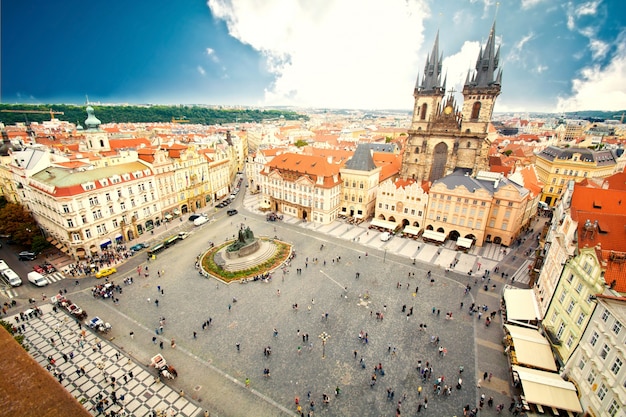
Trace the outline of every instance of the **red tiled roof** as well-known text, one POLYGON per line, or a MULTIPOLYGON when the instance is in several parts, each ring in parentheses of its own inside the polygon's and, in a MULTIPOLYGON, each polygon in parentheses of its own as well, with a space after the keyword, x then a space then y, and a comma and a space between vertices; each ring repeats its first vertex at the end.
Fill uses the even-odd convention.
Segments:
POLYGON ((572 219, 578 222, 578 247, 597 247, 602 252, 601 257, 606 261, 605 282, 610 285, 615 280, 614 290, 621 292, 626 292, 626 264, 610 260, 610 252, 626 253, 626 191, 585 187, 579 184, 575 184, 571 204, 571 213, 572 219), (585 227, 588 219, 592 227, 585 227), (597 227, 593 226, 597 223, 597 227))
MULTIPOLYGON (((295 173, 297 177, 304 176, 308 177, 317 184, 317 177, 323 177, 323 187, 330 188, 340 183, 339 172, 341 165, 329 163, 326 158, 319 156, 303 155, 291 153, 287 153, 276 157, 267 164, 270 173, 274 171, 278 171, 282 174, 295 173)), ((260 172, 264 175, 270 175, 264 171, 260 172)))

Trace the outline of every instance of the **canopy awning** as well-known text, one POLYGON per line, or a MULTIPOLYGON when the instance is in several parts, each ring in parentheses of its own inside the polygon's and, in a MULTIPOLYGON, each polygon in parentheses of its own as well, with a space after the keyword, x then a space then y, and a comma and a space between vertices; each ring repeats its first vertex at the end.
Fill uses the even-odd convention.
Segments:
POLYGON ((357 219, 363 218, 363 214, 360 214, 358 213, 353 216, 353 217, 357 219))
POLYGON ((457 246, 458 246, 465 248, 470 249, 473 244, 473 240, 471 239, 459 237, 456 242, 457 246))
POLYGON ((533 289, 522 289, 511 287, 507 287, 504 291, 503 296, 506 306, 506 313, 507 321, 513 321, 524 322, 537 321, 541 319, 541 314, 538 307, 533 289))
POLYGON ((49 236, 45 239, 49 242, 51 242, 54 238, 50 236, 49 236))
POLYGON ((392 231, 394 231, 397 227, 397 223, 385 220, 379 219, 373 219, 371 223, 371 227, 372 226, 388 229, 392 231))
POLYGON ((56 246, 59 242, 56 240, 52 240, 48 242, 50 243, 50 244, 54 246, 56 246))
POLYGON ((124 238, 122 237, 124 236, 120 233, 119 233, 115 235, 115 238, 116 240, 124 238))
POLYGON ((423 234, 422 233, 422 238, 427 239, 428 239, 439 242, 444 242, 446 238, 446 236, 444 233, 438 232, 431 230, 425 230, 423 234))
POLYGON ((173 212, 175 215, 179 215, 180 214, 180 210, 178 209, 174 209, 173 212))
POLYGON ((100 242, 100 246, 103 247, 105 247, 111 244, 111 239, 107 238, 100 242))
POLYGON ((558 409, 579 413, 583 412, 574 384, 563 379, 558 375, 560 374, 526 368, 520 366, 514 365, 511 370, 519 376, 526 401, 531 404, 537 404, 558 409))
POLYGON ((169 220, 173 218, 173 216, 172 215, 168 213, 169 214, 165 214, 164 217, 165 219, 169 220))
POLYGON ((55 245, 55 246, 57 249, 61 249, 63 247, 63 243, 59 242, 58 241, 55 245))
POLYGON ((420 228, 414 226, 408 225, 404 227, 403 232, 404 233, 410 234, 413 235, 419 235, 421 230, 420 228))
POLYGON ((558 370, 555 362, 549 342, 538 330, 507 324, 504 327, 511 336, 515 352, 516 361, 521 365, 525 365, 543 369, 543 370, 556 372, 558 370))
POLYGON ((261 202, 259 205, 260 208, 266 209, 270 208, 270 203, 265 202, 261 202))
POLYGON ((97 253, 98 249, 96 246, 91 246, 90 249, 91 253, 97 253))

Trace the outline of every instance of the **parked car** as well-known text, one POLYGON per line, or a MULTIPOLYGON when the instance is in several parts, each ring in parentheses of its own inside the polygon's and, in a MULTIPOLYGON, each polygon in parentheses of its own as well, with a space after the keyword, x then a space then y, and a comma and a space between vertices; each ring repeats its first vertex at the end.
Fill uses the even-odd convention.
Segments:
POLYGON ((385 242, 391 239, 392 235, 388 232, 383 232, 380 237, 380 240, 385 242))
POLYGON ((227 211, 227 215, 230 216, 232 216, 238 214, 238 211, 235 209, 231 209, 227 211))
POLYGON ((131 247, 130 248, 131 251, 136 252, 141 250, 147 247, 148 246, 143 243, 140 243, 136 244, 131 247))
POLYGON ((188 220, 191 221, 193 221, 200 217, 201 216, 197 214, 194 214, 190 215, 188 220))
POLYGON ((189 233, 184 231, 183 232, 179 232, 178 237, 179 235, 179 238, 183 240, 187 238, 189 235, 189 233))
POLYGON ((35 259, 36 259, 36 254, 32 252, 27 251, 23 251, 18 254, 18 256, 19 260, 24 261, 24 260, 31 261, 35 259))
POLYGON ((110 275, 117 272, 116 268, 110 267, 112 268, 101 268, 95 275, 96 278, 102 278, 110 275))
POLYGON ((200 216, 194 220, 194 226, 199 226, 208 222, 208 217, 204 215, 200 216))

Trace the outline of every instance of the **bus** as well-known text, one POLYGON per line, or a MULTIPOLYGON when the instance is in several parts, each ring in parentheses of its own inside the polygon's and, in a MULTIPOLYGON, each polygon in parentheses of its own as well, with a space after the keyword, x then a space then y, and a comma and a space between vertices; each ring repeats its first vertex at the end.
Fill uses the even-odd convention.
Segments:
POLYGON ((152 257, 164 249, 165 249, 165 247, 164 243, 159 243, 148 250, 147 255, 150 259, 152 257))
POLYGON ((180 236, 178 235, 174 235, 170 237, 163 241, 163 245, 167 248, 177 243, 180 238, 180 236))

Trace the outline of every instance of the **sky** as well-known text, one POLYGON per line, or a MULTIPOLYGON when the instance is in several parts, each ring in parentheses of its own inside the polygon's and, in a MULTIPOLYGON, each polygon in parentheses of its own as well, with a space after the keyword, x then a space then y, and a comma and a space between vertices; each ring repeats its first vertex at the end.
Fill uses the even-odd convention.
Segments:
POLYGON ((84 104, 88 98, 91 103, 244 105, 249 106, 288 106, 321 108, 412 110, 414 102, 413 92, 418 74, 422 72, 438 31, 448 89, 461 90, 467 73, 472 68, 495 20, 497 41, 501 47, 502 91, 496 103, 495 112, 551 112, 626 109, 626 5, 623 0, 500 0, 185 0, 116 0, 100 1, 0 0, 1 25, 0 99, 1 103, 51 103, 84 104))

